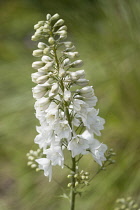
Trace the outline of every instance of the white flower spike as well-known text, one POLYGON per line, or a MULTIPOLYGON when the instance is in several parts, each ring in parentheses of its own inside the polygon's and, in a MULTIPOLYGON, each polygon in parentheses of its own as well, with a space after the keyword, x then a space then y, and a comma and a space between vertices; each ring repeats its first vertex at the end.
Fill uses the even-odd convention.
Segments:
MULTIPOLYGON (((101 136, 101 131, 104 127, 105 120, 98 116, 99 110, 95 109, 97 98, 94 93, 93 87, 88 85, 88 81, 85 77, 85 71, 83 70, 72 71, 72 68, 80 68, 83 64, 83 60, 77 60, 79 53, 75 50, 75 46, 70 41, 65 41, 67 34, 67 28, 64 24, 64 20, 59 18, 59 14, 54 14, 52 17, 49 13, 46 17, 46 21, 40 21, 33 27, 36 31, 32 38, 33 42, 40 39, 46 40, 46 43, 42 42, 38 42, 38 49, 33 50, 33 56, 38 58, 38 61, 33 62, 32 67, 38 71, 31 75, 33 81, 37 85, 32 89, 33 93, 33 96, 36 100, 35 104, 36 116, 40 123, 37 129, 38 134, 35 138, 35 143, 38 144, 40 149, 42 149, 42 154, 41 158, 36 158, 36 163, 32 167, 38 164, 38 169, 44 170, 44 175, 49 177, 49 181, 51 181, 52 175, 52 167, 57 165, 63 168, 65 164, 65 159, 63 150, 68 150, 71 155, 73 163, 73 171, 77 171, 75 162, 80 155, 90 154, 99 165, 102 165, 102 162, 106 160, 105 155, 104 155, 107 149, 106 145, 101 143, 93 137, 94 135, 101 136), (82 88, 76 89, 72 88, 75 86, 77 88, 82 85, 82 88)), ((88 175, 82 176, 82 180, 87 184, 88 175)), ((72 187, 79 185, 77 180, 72 187)))

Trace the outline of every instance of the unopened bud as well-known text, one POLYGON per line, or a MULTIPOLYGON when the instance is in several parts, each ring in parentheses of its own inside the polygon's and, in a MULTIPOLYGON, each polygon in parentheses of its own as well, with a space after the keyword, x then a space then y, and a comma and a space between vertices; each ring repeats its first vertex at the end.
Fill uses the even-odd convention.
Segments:
POLYGON ((34 160, 34 157, 33 156, 29 156, 28 159, 30 160, 34 160))
POLYGON ((71 100, 71 91, 65 90, 64 93, 64 99, 67 103, 68 102, 71 100))
POLYGON ((68 175, 67 178, 71 178, 72 175, 68 175))
POLYGON ((47 45, 45 43, 41 42, 38 43, 38 48, 42 49, 46 48, 47 45))
POLYGON ((32 164, 31 167, 32 168, 36 168, 38 166, 36 164, 32 164))
POLYGON ((75 187, 79 184, 77 180, 75 183, 75 187))
POLYGON ((39 49, 38 50, 34 50, 32 55, 36 57, 41 57, 43 54, 43 50, 39 49))
POLYGON ((78 174, 76 174, 75 173, 74 178, 77 178, 78 176, 78 174))
POLYGON ((85 175, 89 175, 89 172, 85 172, 85 175))
POLYGON ((44 54, 48 54, 48 53, 50 50, 50 48, 48 47, 44 49, 43 52, 44 54))
POLYGON ((86 176, 81 176, 81 180, 82 178, 84 181, 85 177, 86 176))
POLYGON ((63 61, 63 66, 66 66, 70 64, 70 60, 71 59, 67 58, 63 61))
POLYGON ((77 60, 75 61, 69 65, 69 67, 76 68, 81 67, 83 65, 83 61, 81 60, 77 60))
POLYGON ((36 168, 36 172, 40 171, 40 169, 38 168, 36 168))
POLYGON ((57 14, 55 14, 51 17, 51 21, 56 20, 59 18, 59 14, 55 13, 57 14))
POLYGON ((82 79, 77 79, 79 80, 75 81, 75 84, 80 86, 84 86, 88 85, 89 81, 90 80, 82 79))
POLYGON ((50 20, 51 16, 50 14, 47 14, 46 19, 49 20, 50 20))
POLYGON ((52 58, 48 56, 43 56, 41 60, 45 63, 47 63, 53 60, 52 59, 52 58))
POLYGON ((66 48, 72 47, 73 43, 72 45, 72 42, 68 41, 67 42, 63 42, 63 44, 64 44, 66 48))
POLYGON ((67 26, 65 25, 63 26, 61 26, 58 30, 58 31, 67 30, 67 26))
POLYGON ((54 27, 57 27, 63 25, 64 21, 63 19, 59 19, 54 25, 54 27))
POLYGON ((37 69, 38 69, 44 66, 44 63, 41 61, 36 61, 32 63, 32 68, 37 69))
POLYGON ((63 54, 67 56, 71 59, 75 59, 74 58, 79 56, 79 53, 77 52, 66 52, 63 54))
POLYGON ((67 186, 70 187, 73 185, 70 183, 69 182, 67 186))
POLYGON ((55 41, 53 37, 49 37, 48 41, 50 45, 53 45, 55 41))
POLYGON ((34 162, 30 161, 27 163, 28 166, 32 164, 34 162))

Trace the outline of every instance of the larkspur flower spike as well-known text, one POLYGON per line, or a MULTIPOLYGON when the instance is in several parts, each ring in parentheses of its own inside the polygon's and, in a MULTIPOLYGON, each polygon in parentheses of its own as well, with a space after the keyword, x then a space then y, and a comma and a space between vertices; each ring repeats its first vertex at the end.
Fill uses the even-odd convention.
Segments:
POLYGON ((64 41, 67 37, 67 27, 64 23, 64 19, 59 19, 58 13, 52 16, 48 14, 45 21, 40 21, 33 27, 36 31, 32 38, 33 41, 37 41, 43 38, 43 41, 38 43, 38 49, 33 51, 33 56, 38 57, 37 61, 33 62, 32 66, 37 72, 31 74, 32 80, 37 85, 32 89, 33 93, 33 96, 36 100, 35 104, 36 116, 41 125, 36 127, 38 134, 35 138, 35 142, 43 152, 41 158, 37 158, 36 161, 40 169, 44 170, 44 175, 49 177, 50 182, 52 175, 52 166, 58 165, 63 168, 65 164, 64 150, 70 150, 72 158, 76 158, 79 155, 91 154, 96 162, 100 165, 106 160, 104 153, 105 153, 108 147, 104 144, 99 142, 94 136, 101 136, 101 131, 104 127, 105 120, 98 116, 99 110, 95 109, 97 98, 94 94, 93 87, 88 85, 88 81, 85 77, 85 70, 80 69, 83 64, 82 60, 78 59, 79 53, 75 50, 75 46, 69 41, 64 41), (73 68, 77 68, 79 70, 72 71, 73 68), (76 89, 78 85, 80 88, 76 89), (72 86, 74 90, 71 90, 72 86))

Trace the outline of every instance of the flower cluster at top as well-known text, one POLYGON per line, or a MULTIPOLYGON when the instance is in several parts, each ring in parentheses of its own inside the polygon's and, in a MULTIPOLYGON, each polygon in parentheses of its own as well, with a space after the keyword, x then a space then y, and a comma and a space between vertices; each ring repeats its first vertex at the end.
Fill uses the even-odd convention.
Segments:
POLYGON ((101 131, 104 127, 105 120, 98 116, 99 110, 95 109, 97 98, 94 94, 93 87, 88 85, 88 81, 85 77, 85 72, 83 69, 79 69, 83 64, 82 60, 77 59, 79 53, 75 50, 75 46, 69 41, 64 41, 67 37, 67 27, 64 23, 64 19, 59 19, 58 13, 52 16, 48 14, 45 21, 40 21, 33 27, 36 31, 32 38, 33 42, 43 38, 43 42, 38 42, 38 49, 33 51, 33 56, 38 57, 39 61, 33 62, 32 67, 38 71, 31 75, 33 82, 37 84, 32 90, 33 92, 33 96, 36 100, 35 105, 36 117, 40 122, 40 126, 36 127, 38 134, 35 138, 35 142, 43 152, 46 157, 42 158, 36 159, 40 169, 44 170, 44 175, 49 176, 49 180, 51 180, 52 174, 52 166, 58 165, 63 168, 64 164, 64 149, 70 150, 72 158, 82 155, 90 153, 98 164, 102 165, 102 161, 106 160, 104 154, 108 147, 94 138, 94 135, 99 136, 101 135, 101 131), (76 72, 71 70, 77 68, 76 72), (45 39, 47 43, 43 43, 45 39))

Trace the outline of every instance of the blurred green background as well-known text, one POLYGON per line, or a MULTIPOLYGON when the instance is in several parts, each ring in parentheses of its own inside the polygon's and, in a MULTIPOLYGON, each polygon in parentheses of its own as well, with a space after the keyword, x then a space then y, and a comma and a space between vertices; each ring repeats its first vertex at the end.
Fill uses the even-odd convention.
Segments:
MULTIPOLYGON (((1 162, 0 183, 0 210, 65 210, 69 209, 69 202, 58 197, 66 187, 68 182, 66 176, 69 172, 65 169, 54 168, 53 175, 53 181, 48 184, 48 179, 44 176, 42 171, 37 173, 27 165, 27 160, 26 153, 31 149, 38 148, 34 144, 34 138, 36 134, 35 126, 39 122, 35 119, 34 112, 34 101, 31 90, 34 85, 31 81, 30 74, 35 71, 31 67, 32 62, 35 60, 32 56, 32 52, 36 47, 36 43, 31 41, 31 36, 34 32, 33 27, 39 20, 45 19, 47 13, 58 13, 65 21, 68 28, 68 39, 74 42, 85 64, 84 67, 91 84, 95 89, 95 93, 99 100, 97 105, 100 109, 100 115, 106 119, 106 124, 100 140, 109 146, 114 148, 117 154, 116 159, 116 164, 113 165, 104 172, 98 175, 81 198, 77 196, 77 206, 76 210, 113 210, 115 201, 119 197, 128 196, 130 195, 138 201, 140 197, 140 169, 139 165, 140 149, 140 114, 139 110, 140 106, 140 72, 139 68, 140 64, 140 0, 49 0, 1 0, 0 5, 0 64, 1 68, 0 85, 1 100, 0 101, 0 135, 1 139, 0 156, 1 162)), ((92 172, 97 171, 97 164, 86 156, 83 161, 83 168, 92 172)))

